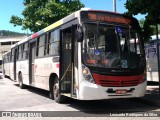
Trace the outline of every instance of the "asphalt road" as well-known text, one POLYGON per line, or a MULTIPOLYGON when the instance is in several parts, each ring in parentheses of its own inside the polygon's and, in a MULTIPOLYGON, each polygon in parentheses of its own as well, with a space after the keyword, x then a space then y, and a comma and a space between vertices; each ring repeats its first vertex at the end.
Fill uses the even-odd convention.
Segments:
MULTIPOLYGON (((113 116, 115 120, 115 117, 122 118, 123 116, 124 115, 120 113, 124 113, 124 114, 128 113, 132 114, 129 118, 131 119, 136 118, 134 114, 141 115, 140 113, 144 114, 149 113, 149 117, 154 118, 154 120, 158 120, 160 118, 155 116, 157 115, 155 114, 160 113, 160 107, 144 102, 142 99, 135 98, 131 99, 115 99, 111 100, 95 101, 82 101, 70 99, 66 102, 62 104, 59 104, 55 102, 55 101, 48 98, 48 91, 46 91, 39 89, 31 87, 27 87, 26 89, 20 89, 18 83, 12 81, 6 78, 0 78, 0 111, 47 111, 49 115, 48 117, 53 116, 53 111, 54 111, 56 117, 69 117, 67 116, 74 117, 102 117, 109 116, 110 120, 112 115, 113 116), (113 115, 117 115, 114 113, 118 113, 118 115, 122 115, 119 117, 113 115)), ((144 116, 141 118, 146 119, 144 116)))

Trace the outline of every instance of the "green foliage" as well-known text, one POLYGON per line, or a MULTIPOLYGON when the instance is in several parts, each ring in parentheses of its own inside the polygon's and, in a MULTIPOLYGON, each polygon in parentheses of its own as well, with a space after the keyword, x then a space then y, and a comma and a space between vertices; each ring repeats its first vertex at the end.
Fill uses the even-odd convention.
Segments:
POLYGON ((15 32, 3 30, 0 30, 0 37, 7 36, 20 36, 25 35, 27 34, 15 32))
POLYGON ((144 18, 143 18, 139 20, 139 24, 141 28, 143 28, 145 20, 144 18))
MULTIPOLYGON (((153 31, 151 35, 156 35, 157 34, 156 31, 156 26, 152 25, 150 27, 152 30, 153 31)), ((158 34, 160 34, 160 26, 158 24, 158 34)))
POLYGON ((11 17, 12 21, 9 22, 14 24, 15 25, 14 26, 18 25, 21 26, 22 24, 22 22, 23 20, 17 16, 12 15, 14 16, 11 17), (17 23, 15 24, 13 23, 17 23))
POLYGON ((126 9, 128 9, 128 10, 127 14, 131 16, 133 15, 137 15, 138 13, 143 14, 147 15, 146 16, 146 18, 143 24, 144 34, 144 38, 146 41, 149 40, 150 35, 152 34, 154 30, 153 30, 154 28, 149 25, 155 25, 159 23, 160 23, 160 9, 159 11, 160 5, 160 0, 127 0, 126 4, 125 5, 126 9))
MULTIPOLYGON (((145 28, 146 29, 147 29, 148 32, 146 33, 150 35, 155 35, 156 33, 156 26, 154 25, 150 25, 148 26, 149 28, 145 28)), ((139 20, 140 27, 141 27, 144 32, 145 18, 144 20, 144 18, 143 18, 139 20)), ((159 29, 158 33, 160 34, 160 26, 158 27, 159 29)), ((147 34, 147 36, 148 36, 148 35, 147 34)))
POLYGON ((147 14, 147 15, 146 19, 153 22, 152 23, 152 24, 156 24, 159 20, 160 12, 159 10, 160 6, 160 0, 127 0, 126 4, 125 5, 126 9, 128 9, 128 13, 132 15, 137 15, 139 13, 143 14, 147 14))
POLYGON ((25 8, 22 14, 24 18, 21 18, 16 16, 12 16, 10 22, 11 23, 15 26, 20 25, 18 26, 23 26, 23 29, 25 29, 29 28, 30 30, 30 31, 34 32, 38 31, 51 24, 72 13, 80 9, 85 6, 78 0, 24 0, 23 4, 25 5, 25 8))

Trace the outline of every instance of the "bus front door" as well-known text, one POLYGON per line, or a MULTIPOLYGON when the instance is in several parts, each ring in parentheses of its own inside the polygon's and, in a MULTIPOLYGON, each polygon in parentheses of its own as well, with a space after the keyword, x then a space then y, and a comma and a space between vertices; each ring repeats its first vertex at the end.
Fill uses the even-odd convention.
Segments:
POLYGON ((70 94, 70 98, 71 96, 72 98, 75 93, 74 92, 74 74, 75 76, 74 71, 74 37, 75 31, 73 26, 62 30, 61 29, 61 33, 60 48, 60 72, 59 70, 60 76, 60 92, 64 94, 67 93, 65 94, 70 94))

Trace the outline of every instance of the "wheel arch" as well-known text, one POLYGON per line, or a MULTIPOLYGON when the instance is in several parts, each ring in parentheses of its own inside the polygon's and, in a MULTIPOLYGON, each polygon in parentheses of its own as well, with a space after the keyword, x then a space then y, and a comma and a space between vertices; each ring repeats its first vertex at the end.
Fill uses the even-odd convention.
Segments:
POLYGON ((49 77, 49 90, 51 90, 52 84, 53 84, 56 77, 57 77, 59 76, 55 73, 51 73, 49 77))

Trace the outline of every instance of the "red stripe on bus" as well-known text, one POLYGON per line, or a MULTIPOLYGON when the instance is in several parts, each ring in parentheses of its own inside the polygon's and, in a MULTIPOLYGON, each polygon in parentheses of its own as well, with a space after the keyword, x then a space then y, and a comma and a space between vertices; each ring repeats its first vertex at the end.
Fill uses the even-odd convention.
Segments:
POLYGON ((34 65, 34 73, 36 73, 37 65, 34 65))
POLYGON ((57 65, 56 63, 56 68, 59 68, 60 67, 59 62, 57 65))
POLYGON ((34 38, 38 36, 38 33, 34 33, 32 36, 32 38, 34 38))

